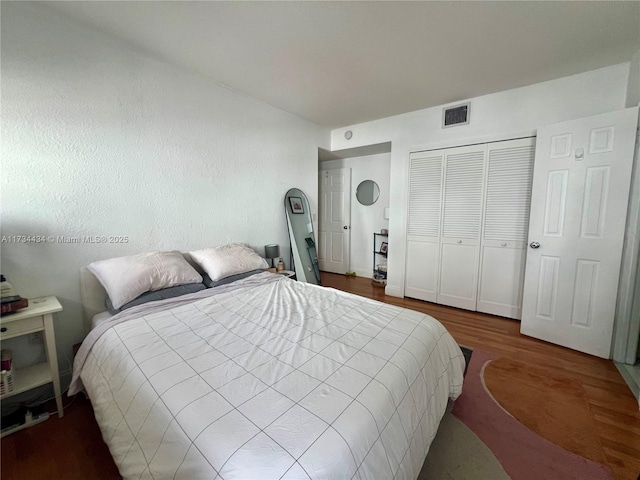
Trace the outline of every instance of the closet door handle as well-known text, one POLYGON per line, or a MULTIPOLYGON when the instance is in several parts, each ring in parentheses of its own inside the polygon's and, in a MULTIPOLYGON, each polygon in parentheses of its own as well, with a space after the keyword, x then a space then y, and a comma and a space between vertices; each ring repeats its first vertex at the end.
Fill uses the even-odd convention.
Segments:
POLYGON ((529 243, 530 248, 535 249, 539 248, 540 247, 540 243, 536 241, 529 243))

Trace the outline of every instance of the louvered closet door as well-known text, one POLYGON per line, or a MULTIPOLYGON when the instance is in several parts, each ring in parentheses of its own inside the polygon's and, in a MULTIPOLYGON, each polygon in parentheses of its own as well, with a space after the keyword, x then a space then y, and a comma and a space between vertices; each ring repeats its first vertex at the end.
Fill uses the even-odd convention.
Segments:
POLYGON ((437 298, 437 303, 472 310, 476 310, 476 303, 479 263, 479 253, 483 205, 484 175, 486 145, 445 149, 445 165, 440 258, 440 277, 437 298))
POLYGON ((488 144, 488 164, 483 237, 481 247, 480 281, 478 292, 477 310, 483 312, 517 319, 521 319, 521 311, 531 190, 535 149, 535 138, 522 139, 488 144))
POLYGON ((410 170, 408 220, 405 295, 409 297, 436 302, 439 266, 439 245, 441 214, 442 173, 444 151, 413 153, 410 158, 410 170))

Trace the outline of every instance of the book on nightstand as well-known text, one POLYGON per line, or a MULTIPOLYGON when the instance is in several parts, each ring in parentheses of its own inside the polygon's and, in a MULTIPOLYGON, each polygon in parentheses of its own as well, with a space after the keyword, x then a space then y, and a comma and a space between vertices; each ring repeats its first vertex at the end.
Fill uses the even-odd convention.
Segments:
POLYGON ((17 296, 15 297, 11 297, 3 298, 0 304, 0 315, 3 315, 13 313, 20 309, 28 307, 28 299, 17 296))
POLYGON ((16 292, 11 284, 9 283, 4 275, 0 275, 0 315, 12 313, 20 309, 28 307, 28 300, 19 296, 16 292))

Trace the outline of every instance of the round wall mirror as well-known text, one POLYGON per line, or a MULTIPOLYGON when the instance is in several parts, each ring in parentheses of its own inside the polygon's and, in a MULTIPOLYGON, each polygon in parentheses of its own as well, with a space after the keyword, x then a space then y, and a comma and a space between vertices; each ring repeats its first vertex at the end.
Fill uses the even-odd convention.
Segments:
POLYGON ((369 206, 375 203, 379 197, 380 191, 379 187, 377 183, 371 180, 363 180, 358 186, 356 190, 356 197, 359 202, 363 205, 369 206))

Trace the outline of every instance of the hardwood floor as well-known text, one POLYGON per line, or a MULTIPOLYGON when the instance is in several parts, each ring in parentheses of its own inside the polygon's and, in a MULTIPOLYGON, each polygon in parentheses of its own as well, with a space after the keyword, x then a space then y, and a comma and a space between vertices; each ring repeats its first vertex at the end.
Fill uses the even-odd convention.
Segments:
MULTIPOLYGON (((451 333, 460 344, 494 353, 500 357, 506 357, 526 366, 534 367, 537 374, 546 371, 555 378, 566 378, 583 390, 597 437, 589 448, 602 448, 602 459, 612 470, 617 480, 637 480, 640 472, 640 415, 637 402, 611 362, 520 335, 518 322, 494 316, 460 310, 415 300, 385 296, 384 289, 372 286, 369 279, 322 273, 323 285, 425 313, 437 318, 451 333)), ((3 480, 44 479, 115 479, 119 476, 95 421, 89 401, 78 397, 66 411, 62 420, 55 417, 41 424, 6 437, 1 442, 1 475, 3 480)), ((529 413, 531 422, 544 413, 539 411, 535 396, 526 395, 527 390, 543 387, 529 383, 535 375, 522 376, 518 383, 524 391, 519 395, 522 412, 529 413)), ((568 429, 566 420, 553 435, 572 437, 574 428, 568 429)), ((553 396, 562 402, 562 388, 553 396)))
MULTIPOLYGON (((8 436, 1 440, 1 479, 7 480, 115 480, 121 477, 106 445, 103 441, 89 401, 81 394, 72 399, 64 398, 64 405, 71 403, 65 410, 62 420, 55 415, 42 423, 8 436)), ((48 411, 55 411, 55 403, 52 403, 48 411)))
MULTIPOLYGON (((599 444, 602 454, 599 458, 611 468, 617 480, 638 480, 640 473, 640 413, 638 403, 612 362, 524 336, 519 333, 520 322, 482 313, 466 311, 412 299, 386 296, 383 288, 373 286, 368 278, 348 277, 322 272, 323 285, 425 313, 439 320, 449 331, 459 344, 484 350, 512 360, 539 373, 546 370, 552 378, 564 378, 573 383, 578 383, 582 389, 592 418, 582 419, 576 416, 575 421, 583 421, 595 425, 595 443, 599 444)), ((521 410, 526 418, 518 418, 527 425, 535 424, 538 416, 547 414, 539 408, 538 396, 526 394, 532 390, 543 388, 524 372, 513 371, 513 375, 519 375, 517 388, 523 388, 519 397, 521 410)), ((554 438, 565 437, 565 444, 570 444, 576 430, 582 430, 585 425, 575 425, 568 430, 566 420, 558 425, 553 433, 554 438)), ((553 393, 558 402, 568 402, 572 400, 570 393, 557 389, 553 393)), ((520 393, 512 388, 511 395, 520 393)), ((583 456, 589 457, 589 452, 582 452, 583 456)))

